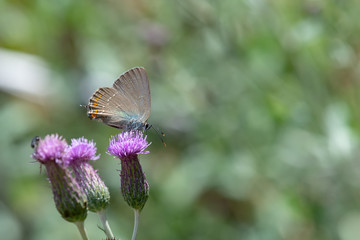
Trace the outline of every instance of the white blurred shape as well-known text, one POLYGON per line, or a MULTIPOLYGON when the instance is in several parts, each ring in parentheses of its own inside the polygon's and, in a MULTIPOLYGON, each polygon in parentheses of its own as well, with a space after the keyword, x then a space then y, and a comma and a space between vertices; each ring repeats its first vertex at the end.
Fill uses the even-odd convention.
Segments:
POLYGON ((332 49, 330 53, 330 56, 336 64, 335 66, 338 67, 348 67, 355 63, 356 61, 356 54, 349 44, 346 44, 346 43, 339 40, 336 40, 332 49))
POLYGON ((0 90, 8 93, 14 95, 36 102, 47 95, 48 95, 48 88, 50 76, 50 71, 43 60, 36 56, 24 53, 4 49, 0 49, 0 90))
POLYGON ((327 130, 328 140, 328 144, 329 150, 333 156, 341 158, 342 157, 349 157, 354 147, 353 144, 354 140, 348 125, 347 124, 347 116, 348 116, 346 107, 340 104, 335 104, 330 107, 327 111, 326 115, 325 122, 327 130))

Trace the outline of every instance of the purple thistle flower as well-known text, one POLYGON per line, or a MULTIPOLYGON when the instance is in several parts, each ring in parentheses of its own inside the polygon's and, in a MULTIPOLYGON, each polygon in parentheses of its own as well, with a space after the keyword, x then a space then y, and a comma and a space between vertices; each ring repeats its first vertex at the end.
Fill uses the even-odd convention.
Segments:
POLYGON ((124 158, 129 156, 131 157, 134 155, 143 154, 147 154, 150 152, 145 150, 150 144, 146 141, 147 136, 143 137, 143 133, 139 131, 134 132, 132 131, 130 132, 124 132, 120 134, 118 134, 117 139, 113 136, 112 135, 108 149, 109 154, 114 156, 115 157, 120 158, 124 158))
POLYGON ((34 152, 31 156, 33 158, 40 162, 41 164, 45 164, 51 161, 55 161, 58 165, 63 163, 61 159, 62 159, 63 154, 67 147, 68 146, 66 142, 62 137, 63 136, 58 136, 58 134, 50 134, 52 135, 48 135, 43 139, 38 140, 38 142, 34 152))
POLYGON ((144 137, 142 132, 139 131, 123 132, 115 137, 111 137, 107 153, 121 160, 121 188, 122 194, 125 200, 133 209, 140 210, 144 207, 149 195, 149 186, 146 180, 146 177, 142 170, 138 157, 138 154, 147 154, 150 152, 145 150, 150 144, 146 141, 146 136, 144 137))
POLYGON ((55 204, 57 209, 64 219, 70 222, 83 222, 87 215, 87 201, 86 196, 76 181, 72 176, 70 171, 66 167, 63 161, 63 156, 65 151, 68 146, 65 140, 56 134, 48 135, 43 139, 38 139, 35 147, 34 152, 31 156, 45 166, 50 184, 51 184, 55 204))
POLYGON ((72 143, 70 147, 68 147, 66 152, 63 158, 67 165, 71 167, 74 171, 75 177, 81 188, 83 189, 87 196, 88 202, 88 209, 93 212, 98 212, 106 208, 110 201, 110 194, 106 186, 99 176, 97 172, 89 162, 90 161, 97 160, 100 156, 95 154, 97 150, 94 141, 89 141, 83 137, 78 139, 72 139, 72 143))
POLYGON ((97 150, 95 146, 96 145, 93 141, 89 141, 83 137, 82 138, 76 139, 72 139, 70 148, 68 148, 64 158, 63 161, 68 165, 72 164, 76 162, 78 163, 81 162, 87 162, 91 160, 95 160, 99 159, 100 154, 96 156, 96 152, 97 150))

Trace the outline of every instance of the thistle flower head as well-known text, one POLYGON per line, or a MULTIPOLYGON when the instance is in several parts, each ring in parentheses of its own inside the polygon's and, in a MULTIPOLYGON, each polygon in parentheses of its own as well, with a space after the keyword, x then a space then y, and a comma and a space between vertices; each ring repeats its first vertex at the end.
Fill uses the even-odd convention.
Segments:
POLYGON ((144 150, 152 143, 148 143, 146 139, 148 137, 146 136, 144 137, 142 132, 140 131, 133 131, 127 132, 125 131, 120 134, 117 135, 117 137, 111 136, 109 147, 106 149, 108 150, 108 154, 112 155, 115 157, 120 158, 124 158, 135 155, 142 154, 147 154, 150 152, 144 150))
POLYGON ((145 150, 150 144, 146 141, 146 136, 144 137, 142 132, 138 131, 132 132, 127 132, 125 131, 117 136, 110 139, 110 143, 108 148, 108 154, 112 155, 117 158, 120 158, 121 162, 121 191, 125 201, 129 204, 128 205, 134 209, 141 210, 144 206, 148 198, 149 194, 149 186, 147 182, 146 177, 143 171, 138 158, 138 154, 147 154, 150 152, 145 150))
POLYGON ((53 134, 49 135, 47 135, 44 139, 40 139, 38 142, 33 154, 30 156, 35 159, 41 163, 44 164, 50 161, 54 161, 59 164, 63 163, 62 162, 62 158, 63 154, 67 147, 68 146, 66 142, 62 137, 57 134, 53 134))
POLYGON ((64 164, 69 165, 82 162, 86 162, 91 160, 95 160, 99 159, 99 155, 96 155, 96 145, 93 141, 89 141, 83 137, 82 138, 76 139, 72 139, 71 142, 71 146, 68 147, 64 156, 63 159, 64 164))
POLYGON ((101 179, 97 172, 89 162, 91 160, 97 160, 100 156, 95 154, 97 150, 93 141, 89 141, 83 137, 78 139, 71 139, 71 146, 68 147, 64 155, 63 160, 67 166, 71 167, 73 171, 76 180, 79 184, 81 188, 85 193, 87 197, 88 203, 88 208, 90 211, 97 212, 107 207, 110 201, 110 195, 108 189, 104 183, 101 179))

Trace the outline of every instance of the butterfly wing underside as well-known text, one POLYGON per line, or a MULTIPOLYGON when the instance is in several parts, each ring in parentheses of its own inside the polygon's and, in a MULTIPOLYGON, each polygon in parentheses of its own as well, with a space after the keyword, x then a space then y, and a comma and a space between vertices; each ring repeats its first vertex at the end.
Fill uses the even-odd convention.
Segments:
POLYGON ((149 81, 145 69, 140 67, 131 69, 120 76, 114 83, 112 88, 108 87, 98 88, 90 99, 88 110, 88 114, 89 118, 98 120, 108 125, 113 127, 125 129, 130 121, 136 121, 144 123, 149 118, 151 103, 150 96, 149 81))
POLYGON ((113 84, 113 88, 119 91, 122 101, 118 101, 121 108, 126 109, 126 112, 133 116, 137 117, 139 122, 145 122, 148 118, 150 114, 151 108, 151 102, 149 82, 147 74, 144 68, 140 67, 135 67, 126 72, 119 77, 113 84))

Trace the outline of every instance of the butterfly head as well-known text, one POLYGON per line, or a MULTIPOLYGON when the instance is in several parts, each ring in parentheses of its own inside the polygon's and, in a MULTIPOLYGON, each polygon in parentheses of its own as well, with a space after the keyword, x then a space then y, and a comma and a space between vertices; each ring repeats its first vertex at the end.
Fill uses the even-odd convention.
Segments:
POLYGON ((148 130, 153 126, 151 125, 147 122, 141 122, 133 120, 134 121, 130 121, 126 126, 125 130, 127 131, 131 131, 135 130, 146 131, 148 130))

